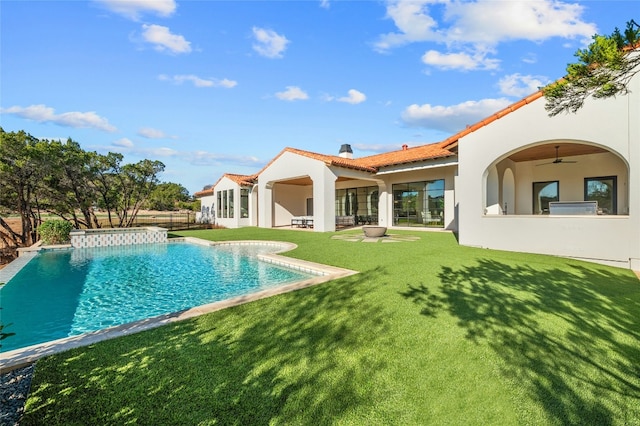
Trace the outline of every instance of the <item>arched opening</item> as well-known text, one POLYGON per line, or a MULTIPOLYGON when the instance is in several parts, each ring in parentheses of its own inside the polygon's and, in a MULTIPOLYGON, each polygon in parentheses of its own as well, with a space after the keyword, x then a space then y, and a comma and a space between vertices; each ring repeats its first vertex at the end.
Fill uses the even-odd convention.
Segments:
POLYGON ((485 172, 485 195, 484 210, 486 215, 510 214, 529 215, 568 214, 619 215, 629 214, 629 164, 617 153, 603 146, 585 141, 555 140, 535 143, 505 154, 488 166, 485 172))

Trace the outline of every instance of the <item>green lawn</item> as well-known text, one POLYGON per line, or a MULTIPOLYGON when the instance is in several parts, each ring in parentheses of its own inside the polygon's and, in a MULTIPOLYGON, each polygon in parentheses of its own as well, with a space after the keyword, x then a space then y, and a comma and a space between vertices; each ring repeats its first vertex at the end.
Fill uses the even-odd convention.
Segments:
POLYGON ((365 243, 331 239, 334 234, 247 228, 235 230, 184 231, 178 234, 215 240, 248 239, 287 240, 300 246, 288 256, 359 270, 360 274, 291 293, 280 295, 160 328, 56 355, 38 362, 22 425, 38 424, 253 425, 391 425, 640 425, 640 282, 631 271, 551 257, 459 247, 453 234, 409 231, 403 233, 420 237, 419 241, 365 243))

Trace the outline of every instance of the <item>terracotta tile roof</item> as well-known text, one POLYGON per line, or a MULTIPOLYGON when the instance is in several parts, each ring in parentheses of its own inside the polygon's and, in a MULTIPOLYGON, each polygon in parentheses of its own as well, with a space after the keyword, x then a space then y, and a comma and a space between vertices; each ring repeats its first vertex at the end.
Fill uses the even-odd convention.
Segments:
POLYGON ((202 190, 194 193, 194 197, 197 198, 201 198, 205 196, 213 195, 213 187, 210 187, 212 188, 202 190))
POLYGON ((422 145, 415 147, 406 147, 401 150, 394 151, 360 158, 356 160, 359 164, 366 165, 378 169, 381 167, 415 162, 438 158, 452 157, 455 153, 445 148, 441 147, 439 143, 432 143, 434 144, 422 145))
POLYGON ((249 175, 241 175, 237 174, 225 173, 222 177, 226 177, 241 186, 252 186, 257 178, 257 174, 249 175))
POLYGON ((375 173, 377 169, 371 166, 359 163, 357 159, 350 159, 332 155, 321 154, 289 147, 284 149, 275 157, 259 172, 255 175, 258 176, 264 170, 267 168, 286 152, 292 153, 323 162, 327 165, 347 168, 365 171, 375 173))
POLYGON ((250 186, 254 184, 257 178, 257 174, 249 175, 243 175, 237 174, 225 173, 210 187, 212 188, 202 190, 194 193, 194 197, 199 198, 207 196, 213 195, 215 186, 225 177, 231 180, 241 186, 250 186))
POLYGON ((378 170, 373 166, 361 162, 360 159, 354 159, 346 158, 334 155, 327 155, 310 152, 292 148, 287 148, 287 151, 325 162, 328 165, 366 171, 374 173, 378 170))

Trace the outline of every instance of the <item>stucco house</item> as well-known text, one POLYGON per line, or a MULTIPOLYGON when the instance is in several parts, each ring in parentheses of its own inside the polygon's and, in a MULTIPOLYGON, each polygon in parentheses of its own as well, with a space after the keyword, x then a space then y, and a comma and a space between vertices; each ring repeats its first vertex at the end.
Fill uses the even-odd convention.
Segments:
POLYGON ((252 225, 250 214, 251 208, 255 203, 251 196, 255 175, 251 176, 225 173, 215 184, 193 195, 201 200, 201 211, 197 213, 196 219, 201 223, 216 223, 228 228, 235 228, 252 225))
POLYGON ((225 174, 212 188, 195 194, 202 200, 202 217, 228 227, 250 226, 271 227, 307 226, 318 232, 334 231, 339 227, 373 223, 388 227, 434 228, 456 231, 461 245, 572 257, 640 270, 640 75, 630 82, 630 94, 602 100, 589 99, 577 113, 548 117, 542 92, 538 92, 440 142, 354 159, 350 145, 343 145, 338 155, 322 154, 286 147, 258 173, 250 176, 225 174))

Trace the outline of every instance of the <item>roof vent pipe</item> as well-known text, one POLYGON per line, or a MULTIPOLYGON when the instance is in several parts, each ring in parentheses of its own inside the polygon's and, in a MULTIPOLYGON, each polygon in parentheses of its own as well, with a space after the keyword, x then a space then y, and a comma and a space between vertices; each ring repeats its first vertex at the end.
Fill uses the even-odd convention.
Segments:
POLYGON ((340 149, 339 154, 340 157, 345 158, 352 159, 353 157, 353 152, 351 147, 350 144, 343 144, 340 149))
POLYGON ((402 150, 406 150, 408 149, 408 145, 407 144, 403 144, 402 146, 402 150))

